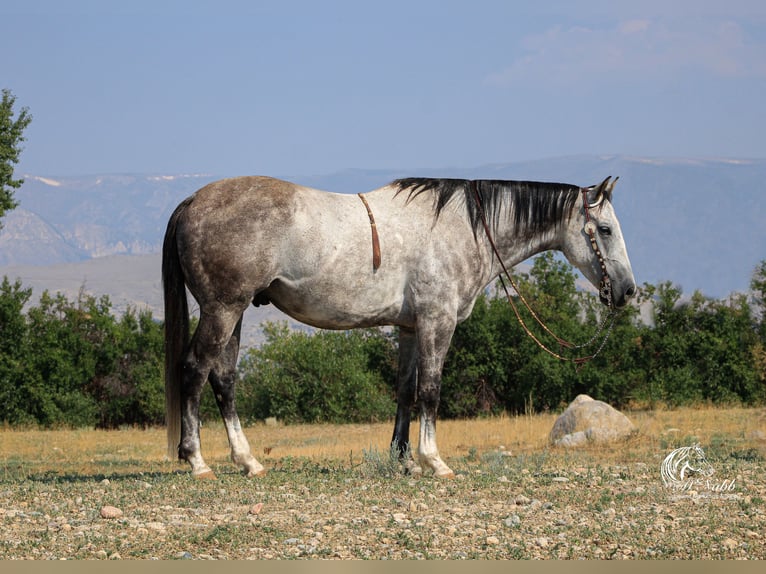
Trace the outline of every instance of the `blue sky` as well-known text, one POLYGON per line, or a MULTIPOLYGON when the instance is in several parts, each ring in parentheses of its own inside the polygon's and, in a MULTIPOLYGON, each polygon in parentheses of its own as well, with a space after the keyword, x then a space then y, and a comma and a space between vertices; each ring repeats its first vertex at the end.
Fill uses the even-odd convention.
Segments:
POLYGON ((577 154, 621 154, 651 156, 766 158, 766 1, 749 1, 489 1, 234 1, 198 2, 132 0, 128 2, 5 0, 0 5, 0 87, 10 89, 34 117, 17 173, 52 176, 120 172, 298 175, 325 174, 347 168, 466 167, 577 154))

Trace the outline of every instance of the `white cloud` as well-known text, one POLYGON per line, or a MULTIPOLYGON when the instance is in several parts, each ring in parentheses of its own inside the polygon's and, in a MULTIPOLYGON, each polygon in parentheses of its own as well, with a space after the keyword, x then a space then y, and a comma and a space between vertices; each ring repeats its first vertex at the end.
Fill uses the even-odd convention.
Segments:
POLYGON ((733 20, 681 18, 670 20, 637 18, 624 20, 609 28, 600 29, 577 26, 567 27, 555 26, 542 33, 525 37, 521 43, 521 54, 512 61, 508 67, 487 77, 487 83, 497 85, 511 85, 528 82, 542 82, 557 85, 584 84, 607 81, 614 77, 642 79, 672 76, 690 71, 721 78, 748 77, 766 78, 766 41, 761 37, 748 36, 742 24, 733 20))

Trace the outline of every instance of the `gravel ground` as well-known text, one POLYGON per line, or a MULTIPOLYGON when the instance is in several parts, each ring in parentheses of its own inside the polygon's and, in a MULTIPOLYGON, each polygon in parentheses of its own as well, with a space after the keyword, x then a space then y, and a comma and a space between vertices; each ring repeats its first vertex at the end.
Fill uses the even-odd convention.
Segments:
POLYGON ((248 479, 222 464, 216 481, 199 481, 165 463, 145 472, 119 471, 93 475, 50 473, 18 476, 8 471, 0 475, 0 559, 356 559, 587 558, 622 559, 670 558, 697 559, 766 559, 766 486, 763 457, 753 452, 712 461, 718 483, 727 478, 726 491, 718 492, 703 483, 688 491, 675 491, 662 486, 658 464, 632 463, 624 466, 602 465, 594 454, 561 454, 553 451, 516 457, 502 451, 450 462, 459 475, 453 480, 439 480, 429 476, 415 478, 394 474, 391 463, 371 455, 356 465, 296 458, 274 461, 266 478, 248 479))

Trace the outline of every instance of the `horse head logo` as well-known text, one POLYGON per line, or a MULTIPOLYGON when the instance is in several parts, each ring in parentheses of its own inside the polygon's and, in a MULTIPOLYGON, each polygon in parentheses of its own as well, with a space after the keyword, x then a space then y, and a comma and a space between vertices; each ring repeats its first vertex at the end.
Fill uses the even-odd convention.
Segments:
POLYGON ((661 476, 665 486, 674 487, 682 487, 687 484, 692 480, 702 477, 708 478, 714 474, 714 469, 706 459, 704 452, 699 443, 691 446, 678 448, 670 453, 663 461, 661 467, 661 476))

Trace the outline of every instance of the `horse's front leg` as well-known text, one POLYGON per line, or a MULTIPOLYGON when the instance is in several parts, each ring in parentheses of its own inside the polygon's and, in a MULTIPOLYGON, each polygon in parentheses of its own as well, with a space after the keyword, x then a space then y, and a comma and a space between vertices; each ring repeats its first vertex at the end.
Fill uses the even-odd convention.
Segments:
POLYGON ((418 347, 419 351, 418 368, 418 403, 420 407, 420 421, 418 451, 418 458, 422 466, 433 470, 435 476, 443 478, 454 478, 454 472, 444 463, 439 454, 436 439, 436 419, 440 395, 441 375, 444 362, 455 327, 455 321, 444 319, 436 324, 418 325, 418 347))
POLYGON ((251 453, 251 449, 242 429, 236 410, 235 396, 236 380, 236 362, 239 349, 239 338, 242 322, 241 318, 230 340, 217 365, 210 372, 209 379, 214 393, 215 399, 224 422, 230 446, 232 461, 242 467, 247 476, 260 476, 266 473, 265 469, 251 453))
POLYGON ((397 378, 397 410, 391 446, 399 452, 399 458, 405 465, 406 472, 415 475, 422 474, 422 469, 415 461, 412 455, 409 436, 411 413, 415 400, 417 385, 417 339, 415 331, 402 327, 399 331, 399 358, 397 378))

